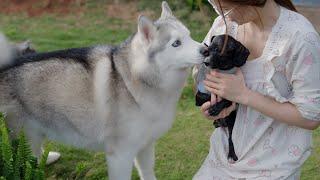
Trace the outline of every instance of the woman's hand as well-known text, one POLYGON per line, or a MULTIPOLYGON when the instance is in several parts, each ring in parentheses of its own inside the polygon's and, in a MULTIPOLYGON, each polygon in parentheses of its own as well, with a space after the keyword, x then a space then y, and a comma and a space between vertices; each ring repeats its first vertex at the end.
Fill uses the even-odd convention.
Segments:
MULTIPOLYGON (((215 104, 215 103, 213 99, 210 103, 209 101, 205 103, 201 106, 201 111, 204 116, 208 119, 211 120, 215 120, 213 121, 229 116, 230 113, 236 109, 236 104, 234 101, 231 106, 222 110, 219 114, 220 115, 214 116, 210 116, 208 112, 208 110, 211 106, 215 104), (212 103, 213 101, 214 103, 212 103)), ((211 95, 214 97, 215 97, 215 95, 211 95)), ((220 101, 218 100, 217 100, 218 102, 220 101)))
POLYGON ((230 74, 220 73, 214 70, 209 74, 207 74, 207 78, 204 82, 205 86, 206 89, 213 94, 214 94, 230 101, 242 104, 247 104, 248 100, 249 88, 246 87, 243 75, 240 68, 237 68, 237 70, 235 74, 230 74))

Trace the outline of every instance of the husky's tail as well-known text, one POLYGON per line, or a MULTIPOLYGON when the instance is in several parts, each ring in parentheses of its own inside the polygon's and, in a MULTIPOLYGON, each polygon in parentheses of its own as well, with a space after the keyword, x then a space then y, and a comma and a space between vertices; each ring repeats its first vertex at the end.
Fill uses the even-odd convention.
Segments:
POLYGON ((13 56, 13 52, 11 44, 10 44, 4 35, 0 33, 0 69, 1 69, 7 66, 11 63, 13 56))

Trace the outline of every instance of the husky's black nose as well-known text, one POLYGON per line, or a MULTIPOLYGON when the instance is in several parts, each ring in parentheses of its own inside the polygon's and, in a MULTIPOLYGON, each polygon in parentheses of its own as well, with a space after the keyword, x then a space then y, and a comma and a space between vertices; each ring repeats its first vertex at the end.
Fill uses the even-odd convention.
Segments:
POLYGON ((200 49, 200 55, 201 53, 204 57, 208 57, 209 55, 209 51, 207 47, 204 47, 200 49))

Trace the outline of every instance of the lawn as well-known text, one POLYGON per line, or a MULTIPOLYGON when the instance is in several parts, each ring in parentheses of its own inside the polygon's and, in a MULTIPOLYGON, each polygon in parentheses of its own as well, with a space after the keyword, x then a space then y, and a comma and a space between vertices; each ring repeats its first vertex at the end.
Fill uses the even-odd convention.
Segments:
MULTIPOLYGON (((55 50, 65 48, 88 46, 96 44, 117 44, 123 41, 132 33, 136 30, 136 18, 118 18, 106 13, 106 7, 101 3, 91 3, 82 11, 65 14, 54 13, 31 17, 22 12, 13 14, 0 14, 0 28, 12 41, 19 41, 30 39, 37 50, 42 51, 55 50)), ((156 174, 159 180, 170 180, 191 179, 202 163, 208 152, 209 144, 209 137, 213 130, 211 123, 204 119, 197 108, 194 105, 194 99, 192 89, 192 80, 189 78, 178 105, 176 119, 171 130, 157 142, 156 151, 156 174)), ((104 153, 95 153, 51 142, 47 142, 53 144, 54 149, 62 153, 62 158, 55 164, 48 166, 47 171, 47 175, 48 179, 107 179, 106 174, 105 156, 104 153)), ((193 38, 199 41, 203 39, 210 26, 210 18, 202 17, 200 12, 195 12, 190 16, 190 12, 185 9, 177 9, 176 13, 191 30, 193 38)), ((302 180, 320 179, 320 130, 314 131, 314 152, 303 167, 302 180)), ((145 12, 154 18, 158 16, 160 12, 156 11, 155 13, 145 12)), ((139 179, 136 170, 133 174, 133 179, 139 179)))

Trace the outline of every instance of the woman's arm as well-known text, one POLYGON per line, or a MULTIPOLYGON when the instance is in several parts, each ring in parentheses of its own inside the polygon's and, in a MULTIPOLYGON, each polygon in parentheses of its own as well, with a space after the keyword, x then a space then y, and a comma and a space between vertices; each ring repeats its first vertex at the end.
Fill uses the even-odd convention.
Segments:
POLYGON ((296 106, 291 103, 280 103, 275 100, 271 98, 254 91, 248 90, 246 94, 246 98, 242 98, 245 100, 242 103, 278 121, 291 125, 299 127, 310 130, 314 130, 318 128, 320 126, 320 122, 318 121, 314 121, 308 120, 302 117, 296 106))
POLYGON ((229 100, 235 102, 246 105, 260 112, 265 115, 270 117, 278 121, 291 125, 297 126, 305 129, 312 130, 316 129, 320 124, 318 121, 313 121, 303 118, 296 106, 290 103, 280 103, 273 99, 251 90, 245 86, 243 75, 240 69, 238 69, 236 75, 230 74, 225 74, 214 71, 207 75, 207 79, 205 83, 207 90, 219 96, 229 100))

